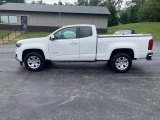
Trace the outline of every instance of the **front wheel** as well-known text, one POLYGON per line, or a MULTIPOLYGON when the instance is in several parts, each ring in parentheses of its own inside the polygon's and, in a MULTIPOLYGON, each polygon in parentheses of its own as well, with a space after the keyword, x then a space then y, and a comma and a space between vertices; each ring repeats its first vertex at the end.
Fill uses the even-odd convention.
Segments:
POLYGON ((118 53, 116 54, 112 57, 110 61, 110 65, 113 71, 120 73, 125 73, 126 72, 131 68, 132 64, 132 60, 130 56, 128 54, 124 53, 118 53))
POLYGON ((24 59, 24 63, 27 70, 28 69, 30 71, 39 71, 43 69, 44 67, 45 62, 44 58, 41 54, 34 52, 30 52, 32 53, 27 54, 24 59))

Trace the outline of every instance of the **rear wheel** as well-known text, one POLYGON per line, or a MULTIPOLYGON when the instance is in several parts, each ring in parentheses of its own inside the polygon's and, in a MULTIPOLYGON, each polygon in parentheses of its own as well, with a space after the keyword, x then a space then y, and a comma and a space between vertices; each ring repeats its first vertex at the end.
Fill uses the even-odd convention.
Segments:
POLYGON ((24 63, 27 70, 28 69, 30 71, 39 71, 43 69, 44 67, 45 61, 44 57, 40 54, 36 52, 32 52, 28 54, 27 54, 24 59, 24 63))
POLYGON ((121 73, 125 73, 126 72, 131 68, 132 64, 132 60, 130 56, 128 54, 124 53, 118 53, 116 54, 111 58, 110 63, 111 69, 116 72, 121 73))

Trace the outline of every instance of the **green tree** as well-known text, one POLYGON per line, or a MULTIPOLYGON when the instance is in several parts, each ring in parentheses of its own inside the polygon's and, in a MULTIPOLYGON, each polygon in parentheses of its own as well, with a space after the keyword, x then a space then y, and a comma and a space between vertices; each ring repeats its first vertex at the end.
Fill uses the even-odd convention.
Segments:
POLYGON ((138 5, 136 6, 141 6, 145 1, 146 0, 132 0, 131 3, 138 5))
POLYGON ((123 1, 121 0, 106 0, 100 4, 102 5, 100 6, 106 6, 109 10, 111 14, 109 18, 109 26, 114 26, 119 24, 119 22, 118 13, 121 7, 123 1))
POLYGON ((101 4, 102 0, 91 0, 87 3, 91 6, 99 6, 101 4))
POLYGON ((88 5, 88 0, 79 0, 74 4, 81 6, 88 6, 89 4, 88 5))
POLYGON ((142 21, 156 22, 160 22, 160 0, 147 0, 141 7, 139 10, 138 15, 139 13, 139 20, 142 21))
POLYGON ((63 5, 62 1, 60 0, 59 0, 58 5, 63 5))
POLYGON ((36 2, 34 1, 32 1, 31 4, 36 4, 36 2))
POLYGON ((25 0, 5 0, 6 2, 13 3, 25 3, 25 0))
POLYGON ((43 4, 43 1, 42 0, 38 0, 37 3, 38 4, 43 4))
POLYGON ((130 23, 134 23, 138 22, 138 11, 139 9, 136 5, 134 6, 129 7, 127 12, 128 14, 128 20, 130 23))
POLYGON ((4 3, 3 0, 0 0, 0 5, 4 3))
POLYGON ((134 23, 139 22, 139 16, 138 18, 139 14, 138 12, 142 5, 144 4, 145 0, 131 0, 126 2, 126 6, 128 6, 125 10, 121 10, 124 12, 121 14, 120 15, 120 21, 123 25, 124 24, 128 21, 128 23, 134 23), (128 20, 124 20, 124 16, 125 18, 128 20))
POLYGON ((109 18, 108 26, 109 25, 110 26, 114 26, 119 24, 118 19, 117 13, 118 13, 116 9, 116 5, 115 7, 114 2, 112 2, 112 0, 109 1, 111 2, 108 2, 107 7, 109 10, 111 14, 109 18))
POLYGON ((129 21, 128 16, 128 12, 127 14, 126 10, 122 10, 120 13, 120 17, 119 22, 123 24, 127 24, 129 21))

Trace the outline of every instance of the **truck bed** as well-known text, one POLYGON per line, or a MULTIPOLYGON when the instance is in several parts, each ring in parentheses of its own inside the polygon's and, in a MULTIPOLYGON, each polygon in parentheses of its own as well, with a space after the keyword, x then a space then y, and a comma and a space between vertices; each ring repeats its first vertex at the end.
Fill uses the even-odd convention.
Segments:
POLYGON ((151 34, 132 34, 128 35, 99 35, 96 37, 100 38, 113 37, 144 37, 151 36, 151 34))
POLYGON ((150 34, 132 34, 130 35, 98 35, 98 39, 97 56, 97 60, 109 60, 111 55, 112 51, 118 49, 129 49, 133 50, 135 54, 134 53, 134 57, 135 59, 140 58, 146 58, 147 53, 151 51, 148 51, 148 44, 150 39, 151 41, 152 37, 150 34))

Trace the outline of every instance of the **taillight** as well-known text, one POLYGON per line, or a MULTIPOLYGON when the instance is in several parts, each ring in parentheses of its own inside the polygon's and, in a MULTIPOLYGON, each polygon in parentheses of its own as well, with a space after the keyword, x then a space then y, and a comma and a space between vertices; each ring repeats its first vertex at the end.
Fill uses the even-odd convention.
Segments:
POLYGON ((153 48, 153 40, 151 39, 150 41, 149 39, 148 50, 152 50, 153 48))

